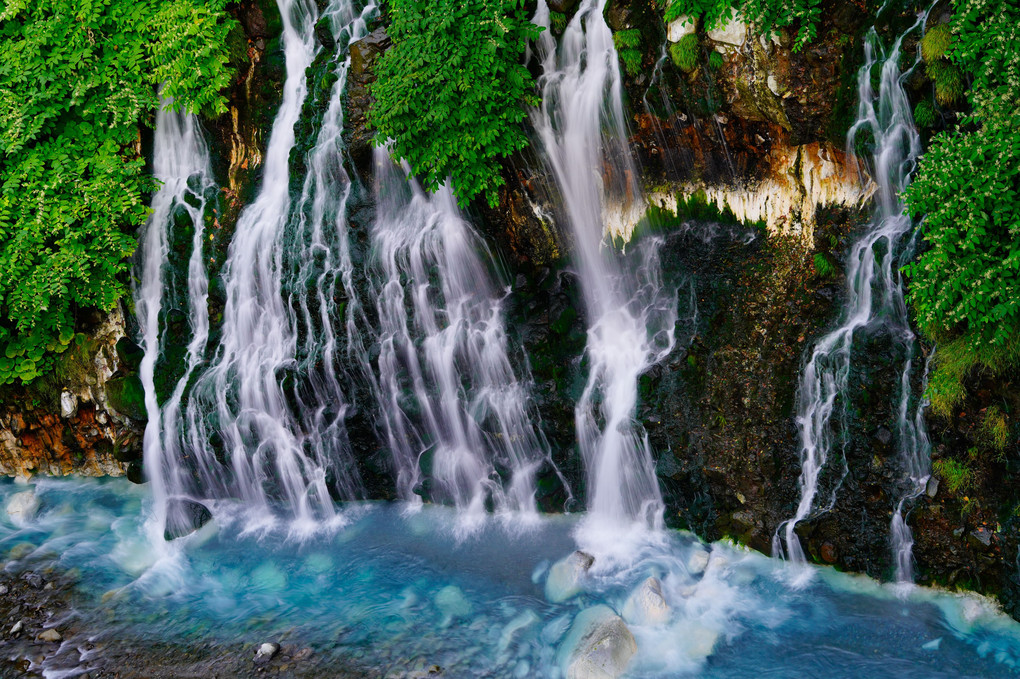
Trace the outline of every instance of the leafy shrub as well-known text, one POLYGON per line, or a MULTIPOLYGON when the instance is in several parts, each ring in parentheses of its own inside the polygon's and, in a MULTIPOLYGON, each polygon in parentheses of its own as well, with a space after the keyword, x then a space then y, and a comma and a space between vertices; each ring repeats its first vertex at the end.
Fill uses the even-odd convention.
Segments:
POLYGON ((945 458, 937 460, 933 463, 933 469, 945 483, 949 492, 953 494, 957 494, 974 488, 975 476, 973 471, 965 465, 952 459, 945 458))
POLYGON ((677 42, 670 45, 670 53, 673 63, 684 72, 688 73, 692 71, 696 68, 698 59, 700 52, 700 48, 696 34, 691 33, 684 36, 677 42))
POLYGON ((1016 354, 1003 348, 1012 343, 1020 330, 1020 165, 1020 19, 1020 7, 1009 0, 955 0, 954 37, 946 57, 974 80, 966 96, 973 110, 960 128, 938 134, 921 162, 915 179, 903 194, 912 214, 925 217, 921 230, 927 249, 906 269, 911 281, 909 297, 921 328, 930 335, 965 337, 972 354, 1001 354, 1010 359, 1016 354))
POLYGON ((233 23, 222 11, 226 0, 177 0, 166 5, 158 0, 107 0, 97 3, 68 0, 19 0, 7 3, 0 12, 0 272, 0 383, 29 382, 47 369, 52 355, 66 349, 73 335, 75 311, 81 308, 111 309, 125 291, 123 276, 136 242, 130 232, 146 219, 145 194, 155 188, 140 154, 138 126, 159 104, 153 87, 162 78, 182 78, 165 84, 175 95, 175 105, 193 110, 223 110, 224 100, 218 89, 230 78, 223 74, 225 43, 217 40, 233 23))
POLYGON ((629 29, 628 30, 618 31, 613 34, 614 45, 617 51, 619 58, 623 62, 627 72, 631 76, 639 75, 641 68, 642 54, 639 48, 641 43, 641 34, 639 29, 629 29))
POLYGON ((919 128, 930 128, 935 124, 936 118, 936 112, 931 102, 927 100, 923 100, 914 107, 913 117, 916 124, 919 128))
POLYGON ((526 146, 528 141, 521 124, 527 116, 525 105, 537 105, 531 75, 521 62, 528 41, 537 37, 539 29, 529 22, 523 0, 395 0, 391 4, 389 32, 394 44, 378 61, 372 92, 376 99, 369 112, 370 123, 377 129, 376 144, 392 141, 394 154, 405 159, 427 190, 434 191, 450 177, 462 207, 477 195, 484 195, 490 206, 498 206, 498 187, 504 183, 497 161, 526 146))

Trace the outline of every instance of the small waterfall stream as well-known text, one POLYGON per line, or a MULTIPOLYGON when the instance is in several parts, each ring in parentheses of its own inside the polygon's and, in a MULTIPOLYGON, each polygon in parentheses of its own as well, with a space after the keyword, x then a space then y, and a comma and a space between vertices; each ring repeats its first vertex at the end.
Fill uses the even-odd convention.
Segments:
POLYGON ((577 438, 586 465, 590 538, 601 532, 616 534, 605 542, 615 542, 636 523, 651 528, 661 527, 663 504, 646 435, 635 419, 639 375, 668 354, 674 343, 677 298, 663 289, 656 254, 647 258, 644 266, 629 270, 621 266, 616 252, 608 240, 614 232, 627 233, 644 208, 635 168, 628 149, 618 60, 611 32, 603 16, 605 0, 583 0, 556 47, 550 35, 548 5, 541 0, 534 21, 546 27, 537 49, 542 62, 542 106, 533 116, 541 147, 555 178, 573 238, 574 257, 581 279, 589 326, 586 353, 588 379, 575 411, 577 438))
POLYGON ((417 493, 458 506, 466 523, 478 522, 488 506, 498 512, 535 513, 535 472, 550 453, 542 433, 532 423, 526 384, 516 378, 508 354, 501 304, 505 292, 498 290, 490 272, 491 264, 478 255, 489 251, 457 209, 455 197, 448 186, 430 196, 392 160, 386 147, 375 150, 376 218, 371 234, 377 271, 373 285, 380 327, 377 387, 383 427, 397 470, 398 494, 405 500, 415 499, 417 493), (430 492, 420 486, 427 481, 430 492))
MULTIPOLYGON (((859 134, 870 132, 875 146, 868 166, 877 185, 875 213, 864 235, 852 246, 847 265, 847 297, 840 326, 819 339, 802 373, 799 387, 797 421, 801 446, 800 500, 794 517, 778 527, 773 543, 774 555, 802 565, 807 560, 795 531, 797 524, 832 508, 840 481, 836 482, 826 503, 818 503, 820 479, 835 448, 845 446, 846 398, 855 332, 877 328, 887 333, 903 357, 897 413, 897 439, 907 487, 896 506, 891 529, 897 581, 912 580, 910 548, 913 540, 904 518, 905 506, 922 492, 930 472, 929 446, 923 418, 923 402, 911 409, 916 338, 911 328, 899 268, 912 250, 907 238, 914 225, 898 195, 908 184, 921 147, 904 84, 910 73, 900 72, 901 50, 904 37, 923 28, 927 14, 922 13, 916 22, 885 52, 873 28, 865 41, 865 62, 858 74, 858 118, 848 134, 848 155, 854 153, 859 134), (872 70, 880 64, 879 92, 872 87, 872 70)), ((845 458, 841 475, 847 474, 845 458)))
MULTIPOLYGON (((301 421, 289 405, 283 376, 297 368, 298 344, 297 323, 284 297, 282 241, 291 211, 289 157, 295 142, 294 128, 307 93, 306 70, 317 52, 314 31, 318 11, 310 0, 278 0, 283 23, 283 46, 287 72, 281 105, 275 119, 265 157, 263 183, 257 198, 240 216, 222 275, 227 293, 220 342, 211 366, 194 386, 188 406, 188 443, 198 483, 180 490, 204 497, 239 497, 258 520, 271 524, 270 502, 281 498, 289 507, 289 514, 304 527, 337 514, 327 480, 329 461, 318 447, 329 433, 329 422, 325 431, 313 431, 310 441, 301 421)), ((349 478, 340 477, 332 489, 342 497, 354 497, 358 491, 349 478)), ((332 0, 327 13, 355 18, 347 0, 332 0)), ((329 406, 343 411, 342 402, 329 406)))
POLYGON ((151 204, 152 213, 144 229, 139 255, 138 286, 133 290, 144 355, 139 368, 148 419, 144 435, 143 457, 155 500, 155 514, 152 526, 157 539, 161 538, 166 520, 167 489, 179 487, 177 460, 180 456, 179 431, 181 424, 181 402, 190 377, 203 359, 209 332, 209 322, 207 306, 208 281, 203 254, 206 203, 210 189, 214 189, 208 149, 195 116, 168 110, 168 101, 157 113, 154 146, 154 176, 162 183, 151 204), (166 291, 173 288, 165 275, 169 257, 171 231, 179 221, 186 218, 193 233, 187 269, 187 305, 191 335, 185 360, 186 368, 169 397, 160 405, 155 383, 156 365, 163 353, 166 291))

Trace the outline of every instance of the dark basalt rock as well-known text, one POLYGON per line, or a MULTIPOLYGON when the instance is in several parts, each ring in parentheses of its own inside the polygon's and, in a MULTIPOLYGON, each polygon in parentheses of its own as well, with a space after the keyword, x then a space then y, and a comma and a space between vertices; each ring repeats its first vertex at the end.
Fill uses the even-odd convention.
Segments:
POLYGON ((164 532, 164 538, 168 541, 180 538, 195 532, 211 520, 212 516, 208 509, 203 505, 197 502, 182 498, 177 498, 168 501, 166 521, 164 532))

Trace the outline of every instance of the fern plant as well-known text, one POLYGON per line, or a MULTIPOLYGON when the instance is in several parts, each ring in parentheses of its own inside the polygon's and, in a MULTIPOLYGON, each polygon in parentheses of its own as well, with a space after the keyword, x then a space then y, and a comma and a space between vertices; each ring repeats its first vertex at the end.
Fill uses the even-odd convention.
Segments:
POLYGON ((223 35, 234 22, 224 12, 225 0, 105 0, 101 3, 70 0, 13 0, 0 10, 0 272, 0 383, 29 382, 47 369, 51 356, 67 348, 74 333, 76 310, 86 308, 111 309, 126 290, 124 276, 136 242, 133 233, 147 217, 146 194, 155 189, 154 181, 145 172, 139 146, 139 127, 159 104, 154 87, 162 81, 178 107, 216 112, 226 109, 220 89, 228 82, 223 35))

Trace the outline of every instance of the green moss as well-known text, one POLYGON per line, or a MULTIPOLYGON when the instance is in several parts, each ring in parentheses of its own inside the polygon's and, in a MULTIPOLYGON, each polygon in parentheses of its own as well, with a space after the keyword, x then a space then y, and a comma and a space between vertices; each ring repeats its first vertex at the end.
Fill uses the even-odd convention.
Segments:
POLYGON ((143 421, 147 419, 147 414, 144 401, 144 390, 141 382, 137 375, 115 378, 107 381, 106 386, 107 395, 111 406, 116 411, 133 419, 143 421))
POLYGON ((565 14, 558 12, 550 12, 551 27, 554 33, 562 34, 566 27, 568 22, 565 14))
POLYGON ((669 49, 671 58, 675 66, 686 73, 693 71, 696 67, 700 51, 698 40, 696 35, 692 33, 684 36, 681 40, 671 45, 669 49))
POLYGON ((710 55, 708 61, 709 67, 713 70, 717 70, 723 67, 724 61, 722 55, 718 52, 713 50, 710 55))

